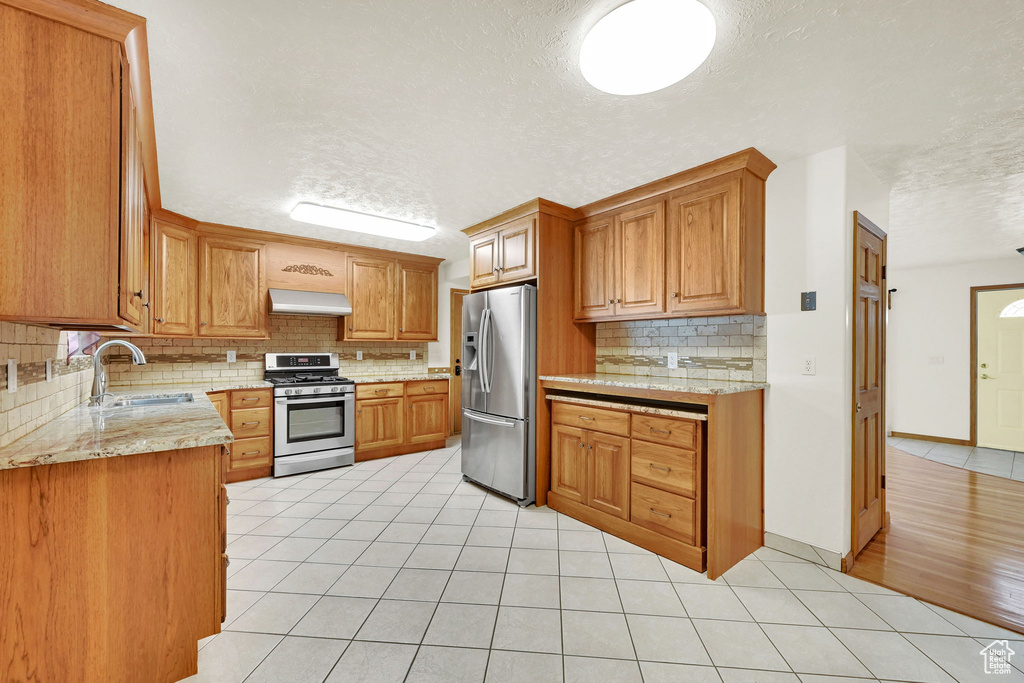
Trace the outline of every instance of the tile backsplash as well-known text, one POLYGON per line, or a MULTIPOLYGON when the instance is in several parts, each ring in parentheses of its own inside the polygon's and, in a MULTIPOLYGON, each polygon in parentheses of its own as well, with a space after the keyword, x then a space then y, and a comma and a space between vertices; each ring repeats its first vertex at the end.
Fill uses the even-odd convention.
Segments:
POLYGON ((700 318, 682 318, 663 320, 646 320, 597 323, 596 372, 633 375, 762 382, 766 380, 766 316, 744 315, 700 318), (678 368, 668 368, 668 352, 678 353, 678 368))
POLYGON ((67 334, 53 329, 0 321, 0 447, 5 446, 87 400, 90 394, 93 375, 91 357, 75 356, 67 364, 67 334), (7 359, 18 360, 17 391, 13 393, 7 391, 7 359), (51 381, 46 381, 46 359, 52 359, 51 381))
POLYGON ((416 342, 337 342, 337 318, 309 316, 270 316, 270 340, 137 338, 131 340, 145 353, 147 365, 134 366, 126 349, 111 348, 105 359, 110 386, 119 386, 199 382, 222 379, 262 379, 264 370, 264 354, 272 352, 338 352, 342 376, 354 377, 378 374, 425 374, 427 370, 427 344, 416 342), (227 363, 227 351, 236 351, 236 363, 227 363), (416 360, 410 360, 410 351, 416 351, 416 360), (357 351, 362 351, 362 360, 356 360, 357 351))

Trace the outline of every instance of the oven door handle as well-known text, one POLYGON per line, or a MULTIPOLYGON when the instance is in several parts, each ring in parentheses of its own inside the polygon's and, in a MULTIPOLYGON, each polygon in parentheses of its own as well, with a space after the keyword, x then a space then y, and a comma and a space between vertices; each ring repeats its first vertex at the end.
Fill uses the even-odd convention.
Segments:
POLYGON ((354 393, 347 393, 345 394, 336 394, 328 396, 322 396, 306 398, 301 396, 295 397, 279 397, 275 399, 275 403, 279 405, 321 403, 339 401, 349 401, 354 400, 354 393))

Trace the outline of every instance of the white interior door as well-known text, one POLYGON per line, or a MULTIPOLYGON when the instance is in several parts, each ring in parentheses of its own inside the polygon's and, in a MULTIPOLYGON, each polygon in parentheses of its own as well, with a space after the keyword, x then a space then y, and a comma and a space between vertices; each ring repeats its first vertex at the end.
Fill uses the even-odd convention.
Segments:
POLYGON ((1024 289, 981 291, 977 293, 977 410, 977 440, 979 446, 1018 451, 1024 451, 1024 289))

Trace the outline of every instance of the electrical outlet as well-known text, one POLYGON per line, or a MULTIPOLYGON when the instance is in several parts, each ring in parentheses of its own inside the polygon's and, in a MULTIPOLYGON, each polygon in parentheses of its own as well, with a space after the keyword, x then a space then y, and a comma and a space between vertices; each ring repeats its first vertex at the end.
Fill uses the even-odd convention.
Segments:
POLYGON ((53 359, 48 358, 45 362, 45 378, 46 382, 51 382, 53 378, 53 359))
POLYGON ((363 359, 363 351, 357 349, 356 354, 356 360, 358 361, 362 361, 363 359))
POLYGON ((678 369, 678 352, 667 352, 667 367, 670 369, 678 369))
POLYGON ((17 390, 17 368, 18 364, 17 359, 9 359, 7 363, 7 389, 9 393, 15 393, 17 390))
POLYGON ((802 360, 802 367, 801 374, 806 375, 816 375, 816 364, 815 357, 811 356, 805 356, 802 360))
POLYGON ((236 362, 237 358, 237 352, 234 350, 228 350, 227 353, 227 362, 232 363, 236 362))
POLYGON ((409 355, 410 360, 416 360, 417 358, 417 354, 416 350, 410 350, 409 355))
POLYGON ((944 365, 944 356, 933 356, 928 358, 928 365, 944 365))

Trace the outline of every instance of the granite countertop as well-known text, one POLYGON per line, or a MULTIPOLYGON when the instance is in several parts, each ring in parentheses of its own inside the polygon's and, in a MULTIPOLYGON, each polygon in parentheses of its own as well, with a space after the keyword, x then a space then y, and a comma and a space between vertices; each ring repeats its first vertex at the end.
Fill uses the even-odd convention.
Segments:
POLYGON ((425 373, 421 374, 404 374, 386 375, 348 376, 357 384, 413 381, 434 380, 449 380, 452 376, 447 373, 425 373))
POLYGON ((552 376, 540 376, 541 381, 545 380, 596 386, 618 387, 693 394, 719 395, 767 389, 770 384, 761 382, 748 382, 721 380, 693 379, 627 375, 604 373, 588 373, 552 376))
POLYGON ((701 421, 707 421, 707 414, 684 410, 630 403, 626 402, 584 398, 574 396, 552 395, 548 396, 552 401, 620 410, 627 410, 633 412, 663 416, 678 417, 701 421))
POLYGON ((151 387, 113 387, 104 407, 78 406, 14 442, 0 449, 0 470, 223 444, 233 441, 232 435, 205 392, 248 387, 235 383, 227 386, 210 385, 188 388, 183 385, 158 385, 151 387), (140 407, 112 407, 115 398, 162 395, 189 392, 194 398, 193 402, 140 407))
POLYGON ((137 385, 108 387, 108 390, 119 396, 131 396, 176 393, 211 393, 234 390, 272 388, 274 384, 258 379, 245 379, 225 380, 221 379, 196 382, 188 382, 165 384, 137 385))

